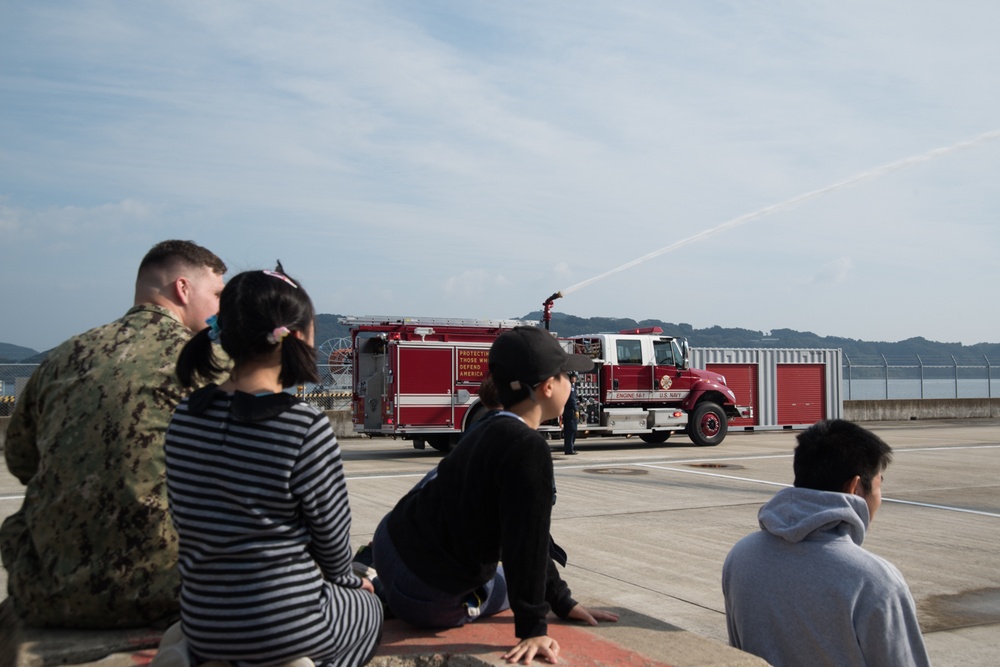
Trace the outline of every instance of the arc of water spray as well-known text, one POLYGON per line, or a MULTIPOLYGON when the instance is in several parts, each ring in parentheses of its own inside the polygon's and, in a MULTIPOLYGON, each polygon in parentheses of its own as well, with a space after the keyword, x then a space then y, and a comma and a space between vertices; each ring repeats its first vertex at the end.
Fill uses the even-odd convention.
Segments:
POLYGON ((1000 138, 1000 129, 981 135, 976 138, 881 166, 840 182, 802 194, 780 203, 775 204, 741 216, 652 252, 605 272, 585 280, 560 291, 564 296, 614 274, 618 273, 689 244, 706 239, 723 231, 734 228, 750 221, 789 207, 826 193, 879 177, 885 174, 936 158, 949 153, 973 147, 990 140, 1000 138))

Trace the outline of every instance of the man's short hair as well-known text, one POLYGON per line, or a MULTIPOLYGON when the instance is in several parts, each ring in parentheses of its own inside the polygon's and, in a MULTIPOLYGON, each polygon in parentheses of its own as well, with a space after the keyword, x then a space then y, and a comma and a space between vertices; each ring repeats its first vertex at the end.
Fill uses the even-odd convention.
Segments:
POLYGON ((845 485, 856 476, 860 476, 862 487, 867 493, 871 491, 874 477, 884 471, 892 460, 891 449, 882 439, 866 429, 846 420, 835 419, 831 420, 821 420, 797 436, 798 444, 794 451, 793 468, 795 477, 794 486, 816 490, 842 492, 845 485))
POLYGON ((152 268, 169 269, 179 266, 192 269, 205 267, 220 275, 226 273, 227 267, 221 259, 209 250, 191 241, 179 240, 167 240, 156 244, 147 253, 140 264, 138 272, 140 276, 147 270, 152 268))

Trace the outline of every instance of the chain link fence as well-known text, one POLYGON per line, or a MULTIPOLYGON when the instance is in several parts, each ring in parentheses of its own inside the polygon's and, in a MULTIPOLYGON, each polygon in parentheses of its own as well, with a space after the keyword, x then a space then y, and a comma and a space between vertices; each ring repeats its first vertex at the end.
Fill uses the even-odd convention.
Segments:
POLYGON ((352 390, 352 368, 350 362, 340 364, 319 364, 320 383, 316 385, 308 385, 299 388, 296 393, 309 403, 322 410, 334 410, 349 409, 352 390))
POLYGON ((0 417, 10 416, 16 400, 16 396, 20 394, 22 388, 36 368, 38 364, 6 363, 0 365, 0 417))
POLYGON ((877 359, 865 359, 863 363, 857 363, 844 354, 843 371, 843 395, 845 400, 930 399, 965 398, 992 398, 1000 395, 1000 375, 994 379, 993 365, 985 355, 981 361, 957 358, 928 360, 916 355, 909 359, 887 359, 884 355, 877 359))
MULTIPOLYGON (((917 355, 911 359, 889 359, 885 357, 865 359, 860 363, 844 355, 842 374, 844 400, 853 400, 972 398, 992 398, 1000 395, 1000 373, 994 373, 992 363, 985 356, 981 362, 966 360, 926 360, 917 355)), ((320 383, 313 385, 306 385, 296 388, 295 393, 321 410, 350 409, 352 375, 349 357, 342 363, 318 365, 320 383)), ((38 364, 0 364, 0 417, 10 415, 18 394, 38 364)))

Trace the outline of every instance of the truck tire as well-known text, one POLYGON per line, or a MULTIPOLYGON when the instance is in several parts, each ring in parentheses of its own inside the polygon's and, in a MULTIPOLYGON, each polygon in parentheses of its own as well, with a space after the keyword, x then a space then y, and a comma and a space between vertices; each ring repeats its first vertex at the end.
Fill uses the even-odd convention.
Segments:
POLYGON ((693 443, 698 446, 715 446, 721 443, 727 434, 728 428, 727 418, 721 406, 709 401, 697 404, 688 425, 688 434, 693 443))
POLYGON ((486 406, 480 403, 472 409, 472 411, 466 422, 463 434, 472 428, 472 426, 484 418, 489 411, 486 406))
POLYGON ((441 435, 436 434, 427 436, 426 441, 435 449, 444 453, 448 453, 453 448, 454 441, 450 435, 445 434, 441 435))
POLYGON ((639 435, 640 439, 649 444, 661 444, 667 441, 671 435, 671 431, 656 431, 649 433, 644 433, 639 435))

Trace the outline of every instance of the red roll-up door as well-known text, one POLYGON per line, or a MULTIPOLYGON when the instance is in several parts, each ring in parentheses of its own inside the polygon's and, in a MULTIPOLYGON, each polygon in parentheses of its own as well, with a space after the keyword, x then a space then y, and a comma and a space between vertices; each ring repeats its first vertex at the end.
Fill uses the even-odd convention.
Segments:
POLYGON ((777 392, 777 417, 779 425, 808 425, 825 418, 826 400, 825 390, 826 368, 824 364, 778 364, 776 370, 777 392))
POLYGON ((706 364, 706 370, 719 373, 726 377, 727 385, 736 394, 736 404, 742 406, 752 406, 754 418, 736 418, 730 422, 730 426, 753 426, 759 423, 758 384, 758 366, 754 364, 714 364, 706 364))

